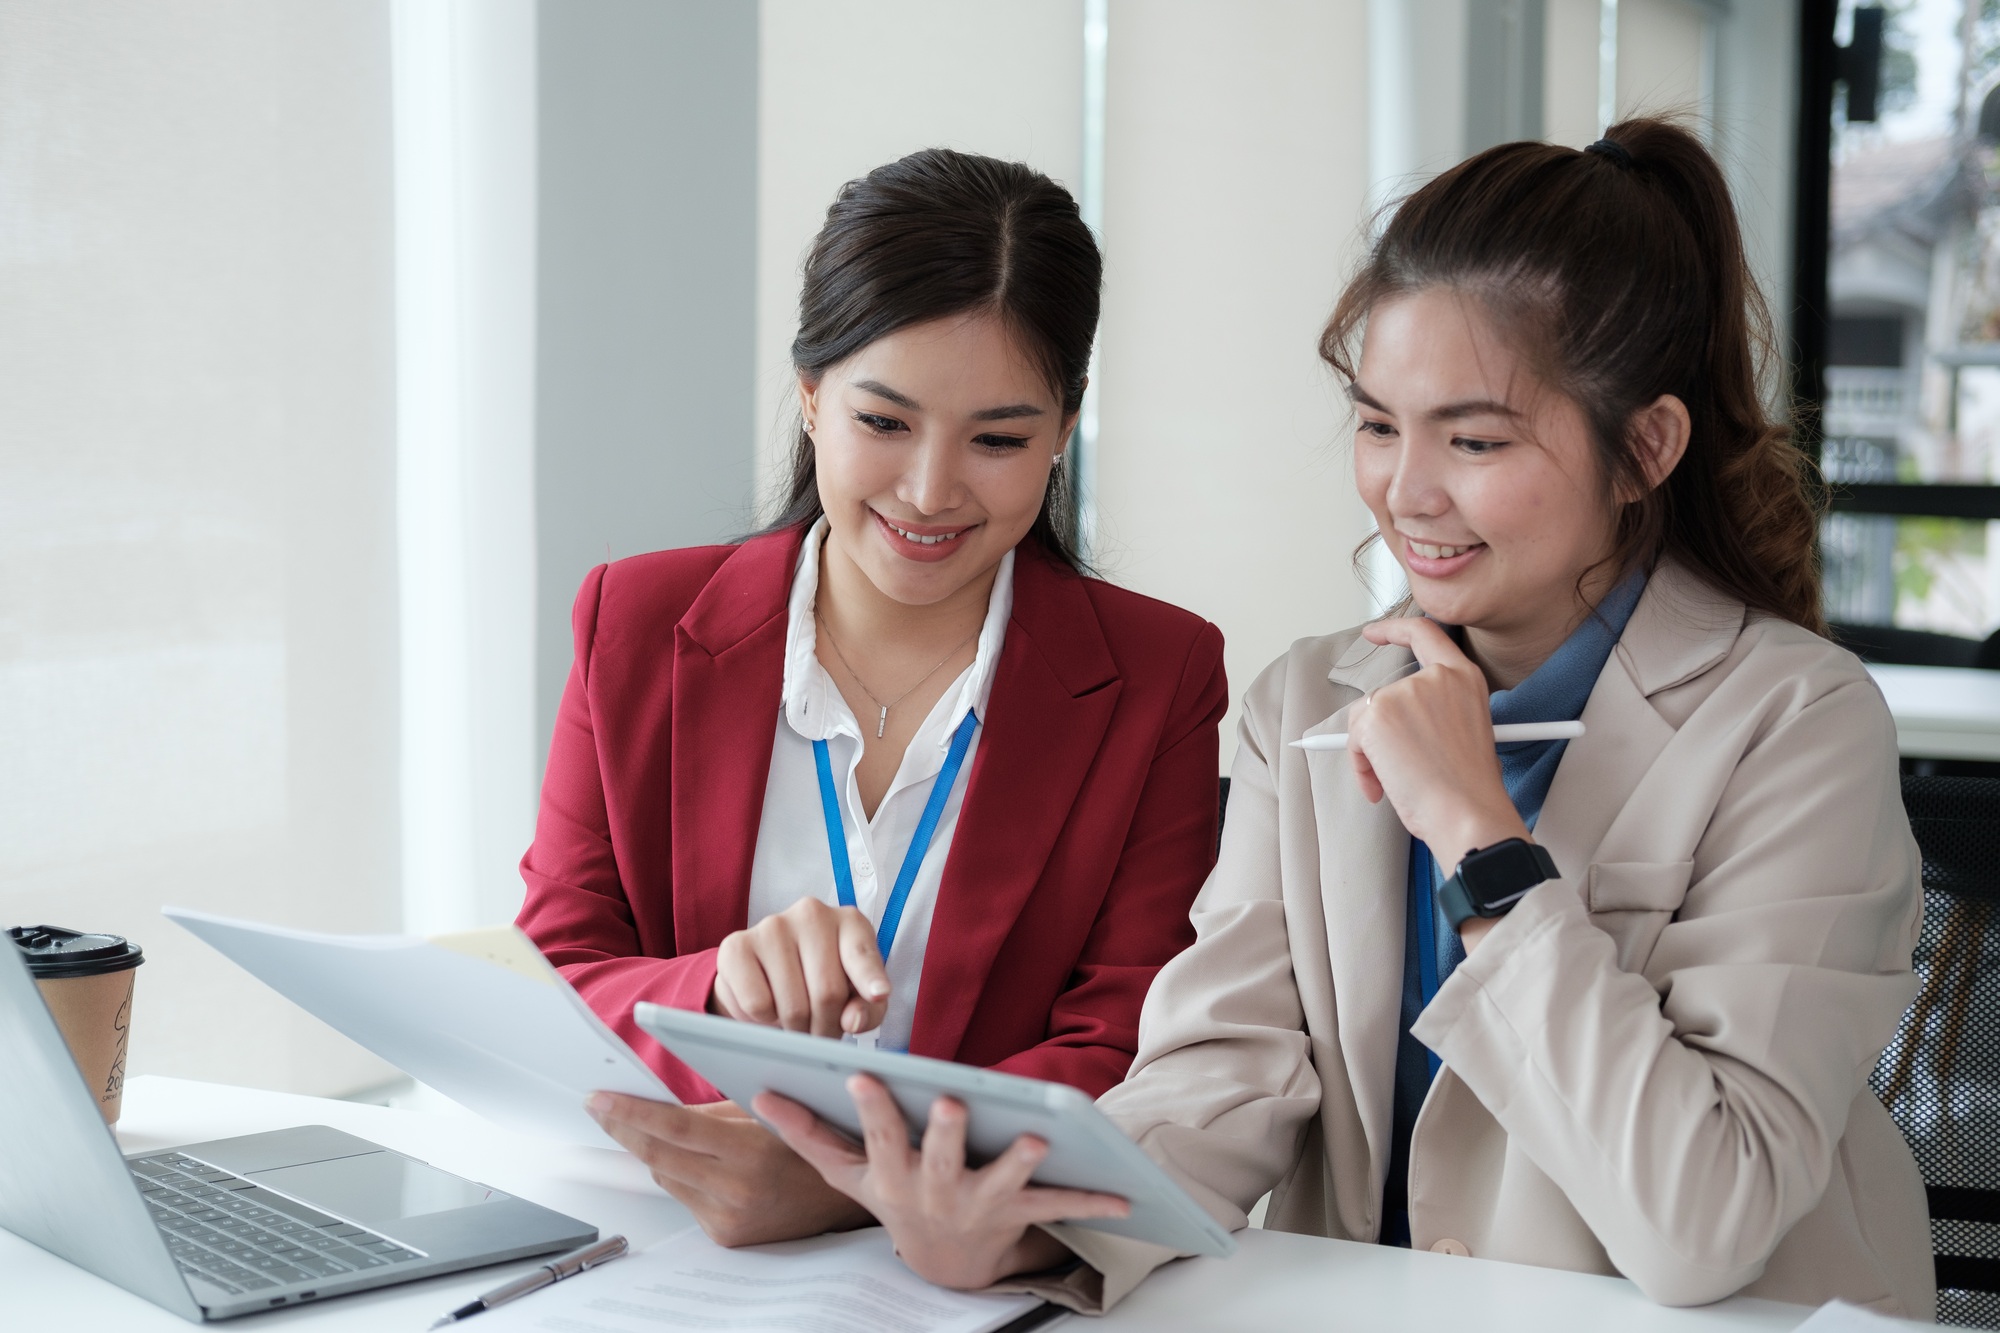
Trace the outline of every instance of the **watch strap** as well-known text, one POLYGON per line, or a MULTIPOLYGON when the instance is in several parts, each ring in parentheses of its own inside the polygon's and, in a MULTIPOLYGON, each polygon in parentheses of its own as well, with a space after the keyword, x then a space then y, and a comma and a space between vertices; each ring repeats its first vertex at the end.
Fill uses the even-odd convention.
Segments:
POLYGON ((1462 879, 1455 872, 1437 888, 1435 897, 1439 909, 1451 929, 1455 932, 1468 920, 1478 915, 1469 893, 1462 879))

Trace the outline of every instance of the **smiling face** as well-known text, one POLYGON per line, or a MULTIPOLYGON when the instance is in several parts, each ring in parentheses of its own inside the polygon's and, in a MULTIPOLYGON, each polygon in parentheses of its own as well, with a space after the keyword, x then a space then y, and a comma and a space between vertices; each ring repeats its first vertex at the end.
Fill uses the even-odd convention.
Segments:
POLYGON ((1475 638, 1539 660, 1560 643, 1601 595, 1613 571, 1600 571, 1579 600, 1577 581, 1613 550, 1617 507, 1609 493, 1584 417, 1574 401, 1543 386, 1473 301, 1443 289, 1428 289, 1377 306, 1370 314, 1353 396, 1358 419, 1354 456, 1358 487, 1424 613, 1448 624, 1468 626, 1475 638))
POLYGON ((816 385, 800 380, 801 401, 813 444, 818 491, 830 524, 829 551, 851 561, 883 595, 909 606, 933 606, 983 580, 1031 529, 1040 511, 1054 461, 1066 441, 1074 417, 1064 417, 1053 386, 997 319, 975 314, 910 326, 883 337, 826 371, 816 385))

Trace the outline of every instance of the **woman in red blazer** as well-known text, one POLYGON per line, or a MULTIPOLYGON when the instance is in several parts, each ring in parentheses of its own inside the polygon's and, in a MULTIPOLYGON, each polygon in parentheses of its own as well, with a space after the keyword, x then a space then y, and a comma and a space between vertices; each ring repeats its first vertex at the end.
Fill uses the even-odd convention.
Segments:
POLYGON ((575 657, 554 736, 519 922, 597 1012, 651 1062, 687 1107, 598 1094, 591 1111, 724 1244, 755 1243, 866 1223, 867 1216, 775 1138, 637 1029, 630 1015, 641 1000, 888 1044, 1103 1093, 1128 1072, 1142 1000, 1156 971, 1193 939, 1187 912, 1214 859, 1219 722, 1227 701, 1219 631, 1191 614, 1081 575, 1068 541, 1074 510, 1061 459, 1080 404, 1097 314, 1100 257, 1068 193, 1027 167, 930 149, 845 186, 808 260, 795 355, 803 413, 787 512, 769 532, 736 545, 663 552, 601 566, 587 577, 574 609, 575 657))

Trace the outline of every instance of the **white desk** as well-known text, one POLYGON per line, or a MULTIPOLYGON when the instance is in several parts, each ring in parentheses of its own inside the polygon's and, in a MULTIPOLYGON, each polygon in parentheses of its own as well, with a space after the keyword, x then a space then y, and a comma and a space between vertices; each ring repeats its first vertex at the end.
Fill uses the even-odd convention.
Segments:
MULTIPOLYGON (((1622 1333, 1710 1333, 1791 1330, 1811 1312, 1801 1307, 1740 1298, 1694 1311, 1655 1307, 1623 1280, 1260 1231, 1251 1231, 1232 1260, 1187 1260, 1159 1272, 1104 1320, 1064 1324, 1079 1329, 1166 1331, 1320 1328, 1383 1330, 1456 1328, 1527 1333, 1616 1328, 1622 1333)), ((687 1213, 654 1186, 636 1160, 614 1151, 555 1145, 510 1134, 464 1113, 428 1114, 145 1076, 128 1085, 120 1137, 128 1152, 307 1123, 332 1125, 583 1219, 643 1246, 690 1224, 687 1213)), ((0 1231, 0 1299, 9 1331, 186 1330, 181 1320, 14 1237, 0 1231)), ((296 1324, 317 1329, 422 1330, 440 1313, 530 1266, 525 1262, 250 1317, 224 1326, 250 1329, 296 1324)))
POLYGON ((1905 757, 2000 761, 2000 671, 1957 668, 1871 664, 1868 669, 1881 689, 1895 719, 1899 751, 1905 757))

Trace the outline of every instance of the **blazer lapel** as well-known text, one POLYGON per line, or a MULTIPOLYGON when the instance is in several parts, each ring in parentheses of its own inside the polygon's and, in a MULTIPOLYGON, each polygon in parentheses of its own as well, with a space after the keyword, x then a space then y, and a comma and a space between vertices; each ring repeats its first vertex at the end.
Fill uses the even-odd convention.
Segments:
POLYGON ((1121 690, 1116 667, 1081 579, 1025 543, 1016 550, 1014 605, 967 790, 939 888, 910 1046, 918 1054, 948 1059, 956 1055, 999 950, 1036 887, 1111 720, 1121 690))
POLYGON ((1655 859, 1646 830, 1658 824, 1658 812, 1632 800, 1636 791, 1677 733, 1649 701, 1649 696, 1705 673, 1726 655, 1743 627, 1743 606, 1713 590, 1678 565, 1666 563, 1656 570, 1580 716, 1586 733, 1566 746, 1534 835, 1581 893, 1586 869, 1593 862, 1655 859), (1613 834, 1622 827, 1635 836, 1613 840, 1613 834))
MULTIPOLYGON (((1306 753, 1319 846, 1319 875, 1341 1050, 1368 1146, 1377 1199, 1387 1173, 1392 1132, 1394 1070, 1401 1019, 1401 993, 1410 838, 1387 800, 1372 804, 1362 795, 1345 751, 1306 753)), ((1302 733, 1306 736, 1346 731, 1346 716, 1364 692, 1392 680, 1414 660, 1408 650, 1396 646, 1378 647, 1358 638, 1329 671, 1330 682, 1353 692, 1331 716, 1302 733)))
POLYGON ((673 669, 672 804, 675 949, 681 955, 712 947, 746 924, 751 874, 782 691, 787 602, 803 534, 790 531, 746 542, 719 568, 676 627, 673 669))

